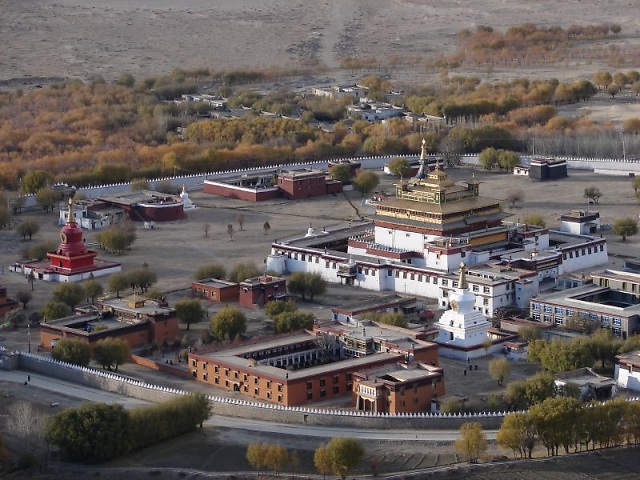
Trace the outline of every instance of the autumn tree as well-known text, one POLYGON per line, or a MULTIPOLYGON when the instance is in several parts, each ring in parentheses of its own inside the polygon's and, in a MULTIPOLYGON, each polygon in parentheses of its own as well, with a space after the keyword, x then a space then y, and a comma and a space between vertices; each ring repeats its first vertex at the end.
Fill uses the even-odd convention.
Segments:
POLYGON ((81 366, 86 366, 89 364, 91 357, 91 348, 88 344, 81 340, 69 339, 63 338, 58 340, 52 350, 52 357, 56 360, 81 366))
POLYGON ((238 335, 244 334, 246 330, 247 319, 243 312, 236 308, 232 307, 225 307, 212 317, 211 322, 211 333, 217 338, 221 340, 227 339, 232 340, 238 335))
POLYGON ((60 193, 51 188, 42 188, 36 192, 36 202, 41 206, 45 213, 48 213, 53 211, 56 205, 61 199, 60 193))
POLYGON ((507 415, 503 420, 501 426, 497 434, 496 439, 499 446, 513 450, 514 458, 517 454, 522 458, 531 458, 533 450, 536 444, 536 430, 531 416, 527 413, 521 413, 518 412, 507 415))
POLYGON ((405 157, 396 157, 389 162, 388 166, 390 171, 393 175, 398 176, 402 180, 409 174, 411 170, 411 166, 405 157))
POLYGON ((487 367, 492 378, 497 381, 499 385, 502 385, 504 381, 511 373, 511 366, 507 358, 502 357, 491 360, 487 367))
POLYGON ((588 199, 592 201, 597 205, 602 194, 598 187, 593 186, 589 186, 584 189, 584 193, 583 196, 588 199))
POLYGON ((206 279, 210 278, 223 279, 226 277, 226 268, 222 264, 218 263, 212 263, 199 266, 194 274, 193 278, 196 280, 206 279))
POLYGON ((332 165, 329 171, 330 176, 335 180, 343 183, 344 184, 349 184, 351 177, 351 169, 349 165, 344 163, 337 163, 339 164, 332 165))
POLYGON ((187 332, 189 329, 191 324, 200 322, 206 313, 199 300, 195 299, 184 299, 175 303, 174 307, 176 310, 176 314, 179 320, 187 325, 187 332))
POLYGON ((314 463, 320 472, 326 474, 328 466, 332 472, 343 480, 345 479, 349 472, 353 470, 361 460, 364 455, 364 450, 358 441, 352 438, 340 437, 334 437, 327 444, 320 447, 314 452, 314 463))
POLYGON ((543 217, 541 215, 537 214, 532 214, 525 216, 523 219, 523 224, 541 227, 545 228, 546 224, 543 217))
POLYGON ((26 173, 22 179, 21 185, 23 193, 31 194, 36 193, 40 190, 48 186, 52 179, 51 174, 48 172, 41 170, 33 170, 26 173))
POLYGON ((360 170, 352 182, 354 190, 362 194, 362 197, 374 191, 374 189, 378 186, 379 182, 379 178, 373 171, 367 170, 360 170))
POLYGON ((106 338, 98 341, 93 347, 93 354, 94 360, 105 368, 111 370, 113 366, 117 373, 119 365, 126 363, 131 359, 131 349, 128 343, 120 339, 106 338))
POLYGON ((53 297, 55 301, 64 303, 69 306, 72 311, 76 306, 82 302, 85 297, 85 293, 83 288, 80 284, 72 283, 63 283, 55 286, 53 293, 53 297))
POLYGON ((129 279, 125 273, 114 273, 109 277, 108 282, 108 287, 110 291, 115 293, 117 298, 120 298, 120 292, 125 289, 129 286, 129 279))
POLYGON ((612 229, 614 234, 620 236, 622 240, 622 242, 626 242, 627 237, 629 237, 638 234, 638 221, 633 218, 629 217, 616 220, 613 224, 613 228, 612 229))
POLYGON ((228 280, 237 283, 241 282, 248 279, 253 278, 260 276, 262 272, 260 270, 253 262, 237 262, 233 267, 231 271, 228 276, 228 280))
POLYGON ((94 304, 97 297, 103 293, 103 286, 99 281, 94 279, 90 279, 83 284, 84 293, 86 298, 89 303, 94 304))
POLYGON ((41 311, 44 322, 57 319, 65 317, 71 313, 69 306, 65 303, 55 301, 51 301, 44 305, 41 311))
POLYGON ((479 456, 487 450, 487 440, 480 423, 474 422, 467 422, 462 425, 459 432, 461 436, 455 442, 454 446, 456 450, 467 457, 470 463, 477 463, 479 456))
POLYGON ((485 149, 480 153, 479 158, 480 165, 487 170, 491 170, 497 168, 499 165, 499 155, 497 149, 490 147, 485 149))
POLYGON ((577 399, 568 397, 547 398, 543 403, 532 406, 529 412, 541 443, 547 448, 548 454, 554 455, 558 455, 558 449, 562 446, 568 455, 569 449, 574 446, 579 438, 580 419, 582 411, 581 403, 577 399))
POLYGON ((308 297, 311 302, 315 296, 324 294, 326 292, 327 284, 326 282, 319 273, 298 272, 294 272, 291 276, 287 284, 290 293, 302 296, 301 297, 304 302, 308 297))

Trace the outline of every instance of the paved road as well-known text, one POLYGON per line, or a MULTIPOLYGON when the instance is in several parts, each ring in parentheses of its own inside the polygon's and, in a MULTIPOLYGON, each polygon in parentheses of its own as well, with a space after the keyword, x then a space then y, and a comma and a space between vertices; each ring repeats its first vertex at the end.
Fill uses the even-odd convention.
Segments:
POLYGON ((55 378, 47 377, 43 375, 17 370, 10 371, 0 370, 0 380, 23 384, 27 380, 27 376, 30 375, 31 379, 29 386, 72 397, 93 402, 114 403, 120 403, 127 408, 143 405, 148 405, 150 402, 98 389, 88 387, 55 378))
MULTIPOLYGON (((364 440, 411 441, 420 441, 451 442, 456 440, 459 436, 458 430, 380 430, 339 427, 325 427, 306 425, 279 424, 255 420, 225 417, 214 415, 204 425, 232 428, 260 432, 330 438, 338 436, 352 437, 364 440)), ((495 440, 497 431, 484 431, 489 440, 495 440)))

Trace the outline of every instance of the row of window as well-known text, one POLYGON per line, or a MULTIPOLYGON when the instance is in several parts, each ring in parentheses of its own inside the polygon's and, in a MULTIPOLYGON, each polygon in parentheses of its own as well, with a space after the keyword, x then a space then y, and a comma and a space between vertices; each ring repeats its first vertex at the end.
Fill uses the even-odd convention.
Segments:
MULTIPOLYGON (((544 320, 550 322, 553 317, 552 314, 557 316, 555 322, 556 323, 563 323, 564 319, 575 315, 576 313, 574 309, 559 307, 558 306, 554 307, 550 305, 542 305, 538 303, 532 303, 531 308, 533 312, 544 312, 544 320)), ((607 325, 611 324, 615 326, 622 326, 622 319, 619 317, 613 317, 606 315, 602 315, 592 312, 579 311, 577 314, 582 319, 587 319, 595 321, 600 321, 603 325, 607 325)), ((533 316, 539 320, 539 313, 533 316)))
MULTIPOLYGON (((580 249, 574 250, 576 251, 563 252, 563 259, 566 260, 569 258, 579 258, 581 254, 583 256, 594 253, 598 252, 598 246, 588 247, 580 249)), ((604 251, 604 243, 599 246, 599 251, 602 252, 604 251)))
MULTIPOLYGON (((327 382, 326 383, 326 378, 323 377, 318 379, 319 386, 321 387, 325 387, 327 382)), ((339 376, 335 374, 332 378, 333 385, 335 385, 339 384, 339 376)), ((311 390, 313 388, 313 384, 315 380, 309 380, 306 385, 307 389, 307 390, 311 390)), ((352 374, 347 372, 346 377, 346 381, 349 382, 352 380, 352 374)))

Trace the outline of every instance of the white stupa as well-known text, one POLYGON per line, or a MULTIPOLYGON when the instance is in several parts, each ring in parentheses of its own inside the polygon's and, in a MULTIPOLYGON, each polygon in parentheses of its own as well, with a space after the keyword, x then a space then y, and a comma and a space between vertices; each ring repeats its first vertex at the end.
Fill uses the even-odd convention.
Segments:
POLYGON ((183 183, 182 190, 180 196, 183 206, 183 210, 188 210, 195 209, 196 207, 191 200, 190 200, 184 184, 183 183))
POLYGON ((460 274, 457 288, 449 297, 450 310, 445 311, 439 320, 434 326, 439 330, 439 335, 434 341, 440 345, 440 355, 447 357, 466 359, 475 358, 486 355, 493 349, 486 349, 484 343, 489 337, 488 332, 492 324, 480 311, 474 310, 475 296, 467 287, 465 265, 463 261, 460 266, 460 274))

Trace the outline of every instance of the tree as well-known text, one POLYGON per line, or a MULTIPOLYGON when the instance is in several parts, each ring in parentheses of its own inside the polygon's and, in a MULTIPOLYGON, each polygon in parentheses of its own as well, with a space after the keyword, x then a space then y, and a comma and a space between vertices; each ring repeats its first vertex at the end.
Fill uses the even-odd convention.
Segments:
POLYGON ((239 213, 236 217, 236 222, 237 222, 239 226, 241 231, 243 231, 244 220, 244 215, 241 213, 239 213))
POLYGON ((529 344, 529 361, 539 361, 544 368, 554 373, 574 370, 578 368, 587 367, 593 365, 593 359, 591 351, 586 341, 578 338, 568 342, 557 340, 548 341, 542 340, 535 340, 529 344))
POLYGON ((51 176, 48 172, 41 170, 33 170, 26 173, 22 180, 22 190, 24 193, 31 194, 37 193, 39 190, 44 189, 48 185, 51 180, 51 176))
POLYGON ((290 311, 282 312, 274 317, 276 333, 283 333, 303 329, 308 329, 312 328, 315 317, 312 313, 303 312, 296 309, 295 311, 290 311))
POLYGON ((512 449, 515 458, 517 452, 522 458, 531 458, 536 442, 536 433, 534 424, 531 416, 527 413, 511 413, 505 417, 499 430, 496 437, 497 443, 502 447, 512 449))
POLYGON ((20 401, 15 403, 8 408, 8 418, 7 429, 27 444, 27 447, 30 449, 38 445, 44 439, 47 417, 35 408, 32 403, 20 401))
POLYGON ((507 199, 510 203, 512 208, 516 208, 515 207, 518 202, 522 202, 524 198, 524 193, 520 190, 513 190, 508 193, 507 198, 507 199))
POLYGON ((638 193, 638 189, 640 189, 640 176, 634 176, 633 181, 632 179, 632 184, 634 191, 635 195, 636 194, 638 193))
POLYGON ((91 357, 91 347, 86 343, 80 340, 68 339, 64 338, 59 340, 58 340, 52 350, 52 357, 56 360, 82 366, 86 366, 89 364, 91 357))
POLYGON ((230 240, 233 240, 233 226, 232 224, 228 224, 227 227, 227 232, 230 238, 230 240))
POLYGON ((91 280, 86 281, 83 286, 86 299, 92 304, 94 304, 97 297, 103 293, 103 288, 102 284, 98 281, 94 279, 89 279, 91 280))
POLYGON ((153 284, 157 282, 157 274, 151 269, 147 266, 142 266, 144 267, 131 270, 126 274, 128 281, 129 285, 134 291, 137 289, 141 292, 146 292, 153 284))
POLYGON ((16 310, 11 310, 5 314, 4 320, 15 328, 16 328, 20 325, 26 321, 26 317, 25 313, 19 310, 15 309, 16 310))
POLYGON ((621 236, 622 242, 626 241, 627 237, 635 235, 638 233, 638 222, 634 219, 629 217, 616 220, 613 225, 613 233, 616 235, 621 236))
POLYGON ((17 233, 23 236, 23 240, 26 240, 27 235, 31 241, 32 240, 32 236, 36 234, 39 230, 40 226, 36 220, 28 219, 21 222, 16 228, 17 233))
POLYGON ((335 180, 340 182, 344 184, 349 184, 351 177, 351 169, 349 165, 344 163, 340 163, 332 165, 329 171, 330 176, 335 180))
POLYGON ((289 453, 285 446, 270 444, 266 450, 265 465, 273 471, 276 477, 277 477, 284 466, 288 463, 289 459, 289 453))
POLYGON ((325 445, 322 445, 314 451, 314 465, 319 473, 323 474, 323 478, 326 478, 326 475, 332 472, 332 464, 331 459, 328 453, 325 445))
POLYGON ((227 339, 232 340, 238 335, 246 332, 247 319, 243 312, 236 308, 232 307, 225 307, 211 318, 211 333, 217 338, 221 340, 227 339))
POLYGON ((329 465, 334 474, 344 480, 349 473, 361 460, 364 455, 364 450, 358 441, 352 438, 340 437, 334 437, 324 446, 320 446, 325 450, 318 454, 318 449, 314 454, 314 463, 320 472, 324 474, 324 468, 329 465), (316 454, 319 457, 316 463, 316 454))
POLYGON ((137 178, 130 181, 130 190, 132 191, 136 191, 149 190, 150 186, 148 180, 147 180, 143 178, 137 178))
POLYGON ((72 311, 85 297, 85 293, 83 288, 81 285, 73 283, 63 283, 58 285, 54 288, 53 295, 54 300, 60 302, 67 304, 72 311))
POLYGON ((529 412, 535 427, 538 436, 541 442, 552 455, 557 455, 559 447, 563 446, 566 453, 569 453, 569 447, 576 445, 579 435, 580 421, 582 410, 581 404, 578 400, 568 397, 547 398, 543 403, 532 406, 529 412))
POLYGON ((619 93, 621 89, 619 85, 615 83, 611 83, 606 89, 606 92, 613 98, 619 93))
POLYGON ((356 176, 352 182, 354 190, 362 194, 362 197, 374 191, 374 189, 378 186, 379 182, 379 178, 373 171, 360 169, 356 176))
POLYGON ((116 81, 117 86, 118 85, 125 86, 131 88, 135 85, 135 79, 133 75, 127 72, 125 72, 120 75, 116 81))
POLYGON ((489 170, 499 167, 499 154, 497 150, 493 147, 489 147, 483 150, 482 150, 479 156, 479 161, 481 166, 486 169, 489 170))
POLYGON ((598 204, 599 200, 602 195, 601 191, 596 187, 594 186, 589 186, 584 189, 584 197, 592 201, 596 204, 598 204))
POLYGON ((509 171, 513 171, 514 167, 520 164, 520 156, 515 152, 503 150, 499 150, 498 155, 498 163, 501 169, 509 171))
POLYGON ((128 343, 120 339, 107 338, 97 341, 93 348, 93 352, 94 360, 105 368, 110 370, 114 366, 116 373, 118 370, 118 366, 128 362, 131 358, 131 350, 128 343))
POLYGON ((293 312, 298 311, 294 303, 290 300, 285 301, 283 300, 274 300, 267 303, 264 308, 264 312, 269 318, 274 319, 279 315, 283 313, 293 312))
POLYGON ((194 279, 197 280, 212 278, 219 279, 224 279, 226 276, 226 270, 224 266, 218 263, 214 263, 210 264, 199 266, 194 275, 194 279))
POLYGON ((55 206, 61 199, 60 193, 51 188, 42 188, 36 192, 36 201, 43 209, 46 214, 53 211, 55 206))
POLYGON ((209 236, 210 227, 211 227, 210 223, 205 223, 204 222, 203 227, 204 236, 207 237, 209 236))
POLYGON ((233 281, 231 282, 239 283, 247 279, 253 278, 258 276, 262 273, 255 264, 251 262, 237 262, 233 267, 231 271, 228 276, 228 280, 233 281))
POLYGON ((132 436, 128 413, 121 404, 108 405, 103 403, 99 403, 65 410, 54 417, 50 423, 46 436, 50 443, 59 447, 64 457, 70 460, 90 463, 108 460, 128 452, 131 446, 132 436))
POLYGON ((186 299, 185 300, 181 300, 175 303, 176 315, 180 321, 187 324, 187 332, 189 329, 191 324, 200 322, 205 314, 205 311, 198 299, 186 299))
POLYGON ((122 273, 115 273, 110 276, 108 280, 108 287, 110 291, 115 293, 117 298, 120 298, 120 292, 125 289, 129 286, 129 280, 126 274, 122 273))
POLYGON ((546 224, 543 217, 541 215, 537 214, 532 214, 525 216, 523 219, 523 223, 527 225, 538 226, 543 228, 547 225, 546 224))
POLYGON ((403 157, 396 157, 389 162, 388 167, 390 172, 394 175, 400 177, 401 180, 411 172, 411 166, 407 160, 403 157))
POLYGON ((266 465, 266 461, 269 444, 263 443, 252 443, 247 446, 246 457, 249 464, 258 472, 263 469, 266 465))
POLYGON ((499 385, 502 385, 504 381, 511 373, 511 366, 509 362, 506 358, 502 357, 491 360, 488 365, 489 372, 492 378, 497 381, 499 385))
POLYGON ((455 442, 454 446, 457 451, 468 457, 470 463, 476 463, 479 457, 487 448, 487 440, 480 423, 474 422, 467 422, 462 425, 460 429, 460 437, 455 442))
POLYGON ((618 355, 622 342, 616 338, 611 330, 601 328, 588 338, 587 343, 588 348, 590 348, 593 357, 601 362, 601 366, 604 371, 606 361, 612 365, 615 363, 615 356, 618 355))
POLYGON ((71 311, 68 305, 64 303, 55 301, 51 301, 44 305, 41 311, 44 322, 57 319, 65 317, 69 315, 71 311))
POLYGON ((291 276, 288 283, 289 292, 301 296, 303 301, 305 301, 308 295, 310 301, 312 301, 316 295, 321 295, 325 293, 327 285, 326 282, 319 273, 295 272, 291 276))
POLYGON ((106 248, 120 254, 126 249, 130 249, 136 238, 136 234, 135 227, 132 222, 125 222, 125 225, 120 225, 112 226, 101 232, 96 237, 99 243, 100 243, 106 248))
POLYGON ((268 221, 264 221, 266 222, 263 225, 264 233, 266 236, 271 228, 271 227, 268 221))
POLYGON ((23 309, 26 309, 29 302, 32 298, 32 294, 31 291, 26 290, 22 289, 18 289, 16 293, 16 300, 21 303, 23 304, 23 309))

